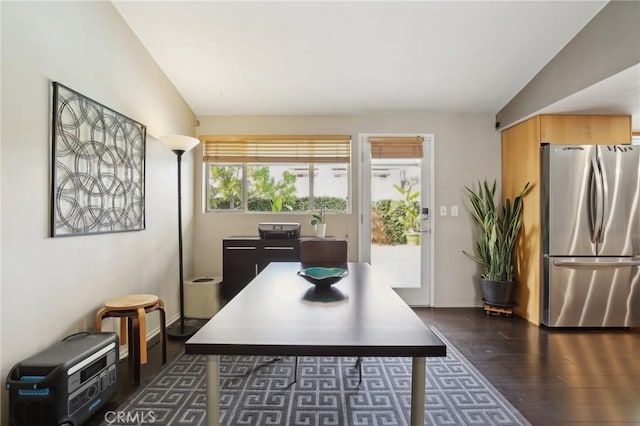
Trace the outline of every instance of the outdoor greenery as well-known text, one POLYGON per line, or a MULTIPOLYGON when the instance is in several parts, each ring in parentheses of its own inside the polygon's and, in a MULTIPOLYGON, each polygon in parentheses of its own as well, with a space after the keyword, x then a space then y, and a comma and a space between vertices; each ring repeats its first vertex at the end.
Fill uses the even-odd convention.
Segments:
POLYGON ((402 179, 400 185, 394 184, 393 187, 403 198, 399 200, 385 199, 373 202, 372 209, 372 243, 376 244, 385 245, 406 244, 408 235, 414 233, 419 227, 419 217, 420 205, 419 200, 420 192, 413 190, 417 184, 417 180, 402 179))
MULTIPOLYGON (((247 211, 271 211, 275 212, 286 211, 305 212, 310 211, 309 197, 297 197, 295 191, 296 176, 292 173, 287 171, 278 179, 270 175, 270 169, 265 166, 249 166, 248 171, 249 187, 247 205, 247 211)), ((242 210, 242 166, 229 166, 211 165, 210 170, 210 177, 209 208, 215 210, 242 210)), ((314 208, 318 210, 322 209, 326 211, 343 212, 347 211, 347 199, 333 196, 315 196, 314 201, 314 208)))
POLYGON ((253 166, 248 168, 248 174, 250 182, 248 196, 248 202, 250 203, 254 200, 260 199, 269 201, 271 211, 278 212, 284 210, 293 211, 296 200, 295 194, 296 190, 295 186, 296 176, 292 173, 288 171, 284 171, 280 179, 278 180, 271 176, 269 168, 264 166, 253 166))
MULTIPOLYGON (((402 200, 383 199, 373 202, 371 214, 372 220, 372 244, 388 245, 407 244, 407 233, 409 230, 406 219, 407 213, 407 204, 402 200)), ((414 200, 412 209, 419 209, 419 204, 414 200)))
POLYGON ((399 220, 406 232, 412 233, 419 229, 419 225, 419 192, 413 190, 417 182, 412 182, 402 181, 404 182, 400 185, 393 184, 394 189, 400 193, 403 198, 401 203, 395 204, 396 208, 403 207, 404 213, 405 214, 396 216, 397 220, 399 220))
MULTIPOLYGON (((337 212, 345 212, 347 209, 347 199, 336 197, 322 196, 324 197, 315 197, 314 202, 315 202, 315 206, 320 208, 325 207, 326 211, 337 212)), ((248 206, 248 211, 271 211, 272 199, 257 198, 249 201, 248 206)), ((300 212, 310 211, 309 206, 309 197, 301 197, 296 199, 291 205, 291 211, 300 212)))
MULTIPOLYGON (((347 212, 347 199, 339 197, 331 196, 314 196, 314 206, 316 209, 320 209, 324 208, 326 211, 341 212, 347 212)), ((308 196, 300 199, 303 203, 305 199, 308 207, 308 196)))
POLYGON ((514 281, 514 250, 522 220, 523 198, 530 186, 528 182, 514 200, 506 199, 501 209, 497 206, 494 200, 496 185, 495 179, 491 186, 486 180, 482 185, 479 181, 477 190, 465 187, 471 203, 473 219, 480 228, 481 232, 480 240, 476 243, 475 254, 464 253, 483 266, 484 270, 482 278, 487 280, 500 281, 514 281))
POLYGON ((241 169, 236 166, 216 166, 210 168, 210 182, 209 207, 212 209, 237 209, 242 207, 242 180, 240 175, 241 169))

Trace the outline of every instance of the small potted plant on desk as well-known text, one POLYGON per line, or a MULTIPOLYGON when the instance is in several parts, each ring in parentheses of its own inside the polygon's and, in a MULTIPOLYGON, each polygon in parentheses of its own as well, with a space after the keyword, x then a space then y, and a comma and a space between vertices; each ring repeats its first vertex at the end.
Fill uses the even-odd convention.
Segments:
POLYGON ((465 186, 472 208, 473 221, 480 227, 481 234, 475 248, 475 254, 464 253, 483 266, 483 272, 481 276, 481 287, 485 304, 493 307, 510 308, 513 304, 513 298, 516 282, 514 276, 514 251, 522 220, 523 197, 530 188, 528 181, 522 190, 513 200, 506 199, 502 207, 498 207, 494 201, 496 182, 491 185, 485 180, 483 184, 478 183, 478 191, 465 186))
POLYGON ((326 211, 326 207, 324 207, 317 213, 313 213, 312 218, 310 222, 314 227, 316 235, 315 237, 324 238, 326 234, 326 216, 325 218, 326 211))

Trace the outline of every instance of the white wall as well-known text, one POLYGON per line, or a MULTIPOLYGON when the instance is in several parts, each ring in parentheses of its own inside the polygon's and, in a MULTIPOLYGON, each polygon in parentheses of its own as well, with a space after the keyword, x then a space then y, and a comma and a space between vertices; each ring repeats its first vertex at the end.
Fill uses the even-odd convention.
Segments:
MULTIPOLYGON (((481 297, 478 289, 479 269, 461 250, 472 251, 474 244, 472 238, 473 225, 466 206, 464 186, 472 185, 480 178, 500 179, 501 171, 500 134, 494 130, 494 118, 490 115, 442 114, 425 111, 410 112, 391 112, 383 114, 343 116, 257 116, 253 117, 209 116, 199 117, 198 135, 215 134, 351 134, 353 142, 352 195, 354 201, 352 214, 328 217, 328 234, 349 238, 349 260, 357 260, 358 222, 359 215, 357 202, 359 198, 357 144, 360 133, 433 133, 435 138, 435 181, 433 185, 436 206, 457 204, 460 208, 460 217, 434 217, 435 283, 435 295, 434 306, 479 306, 481 297)), ((196 166, 196 202, 195 275, 222 274, 222 238, 232 235, 257 235, 257 222, 285 220, 302 223, 302 235, 312 235, 309 215, 291 214, 285 216, 262 214, 203 213, 202 198, 202 167, 196 166)), ((197 155, 201 158, 201 149, 197 155)))
MULTIPOLYGON (((156 136, 166 133, 194 134, 195 116, 117 12, 110 2, 1 2, 2 75, 1 182, 2 223, 1 260, 1 375, 3 385, 9 369, 16 363, 74 332, 94 329, 94 314, 106 299, 129 293, 155 293, 166 301, 168 319, 178 315, 177 212, 176 157, 156 139, 148 136, 146 162, 146 231, 61 238, 49 238, 50 192, 49 188, 50 166, 49 153, 50 81, 58 81, 148 126, 148 134, 156 136)), ((193 205, 193 185, 191 179, 184 179, 185 257, 188 274, 192 269, 193 205)), ((185 157, 183 173, 187 176, 193 176, 193 155, 185 157)), ((6 424, 7 392, 2 392, 4 420, 6 424)), ((149 329, 157 328, 157 315, 151 313, 149 329)))

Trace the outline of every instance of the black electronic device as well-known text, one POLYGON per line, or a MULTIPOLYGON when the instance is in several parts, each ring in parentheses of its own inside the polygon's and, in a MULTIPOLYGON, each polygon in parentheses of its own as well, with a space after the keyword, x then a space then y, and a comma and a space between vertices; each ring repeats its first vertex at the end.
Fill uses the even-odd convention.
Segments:
POLYGON ((116 393, 118 386, 118 341, 116 333, 79 333, 67 337, 49 348, 18 363, 11 369, 7 378, 6 386, 9 392, 9 404, 10 426, 37 425, 41 426, 56 425, 81 425, 116 393))
POLYGON ((263 239, 294 239, 300 237, 300 223, 266 223, 258 223, 259 238, 263 239))

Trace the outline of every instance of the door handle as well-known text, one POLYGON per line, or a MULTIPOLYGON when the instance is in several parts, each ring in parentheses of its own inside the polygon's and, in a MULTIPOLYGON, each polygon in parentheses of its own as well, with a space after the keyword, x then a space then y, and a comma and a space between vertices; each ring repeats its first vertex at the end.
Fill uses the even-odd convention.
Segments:
POLYGON ((595 244, 600 240, 600 236, 603 219, 603 209, 604 205, 602 196, 603 190, 602 185, 602 181, 598 163, 595 157, 591 159, 591 167, 592 171, 591 180, 595 185, 595 189, 591 188, 589 207, 590 224, 592 229, 591 242, 595 244))
POLYGON ((598 169, 598 175, 600 183, 600 195, 599 199, 600 203, 599 214, 599 225, 598 242, 602 243, 604 235, 605 208, 605 200, 608 196, 608 189, 605 180, 604 166, 599 159, 597 159, 598 169))
POLYGON ((552 262, 554 266, 565 267, 585 268, 594 269, 600 269, 616 267, 640 266, 640 260, 628 260, 617 262, 593 262, 573 261, 569 261, 557 260, 552 262))

